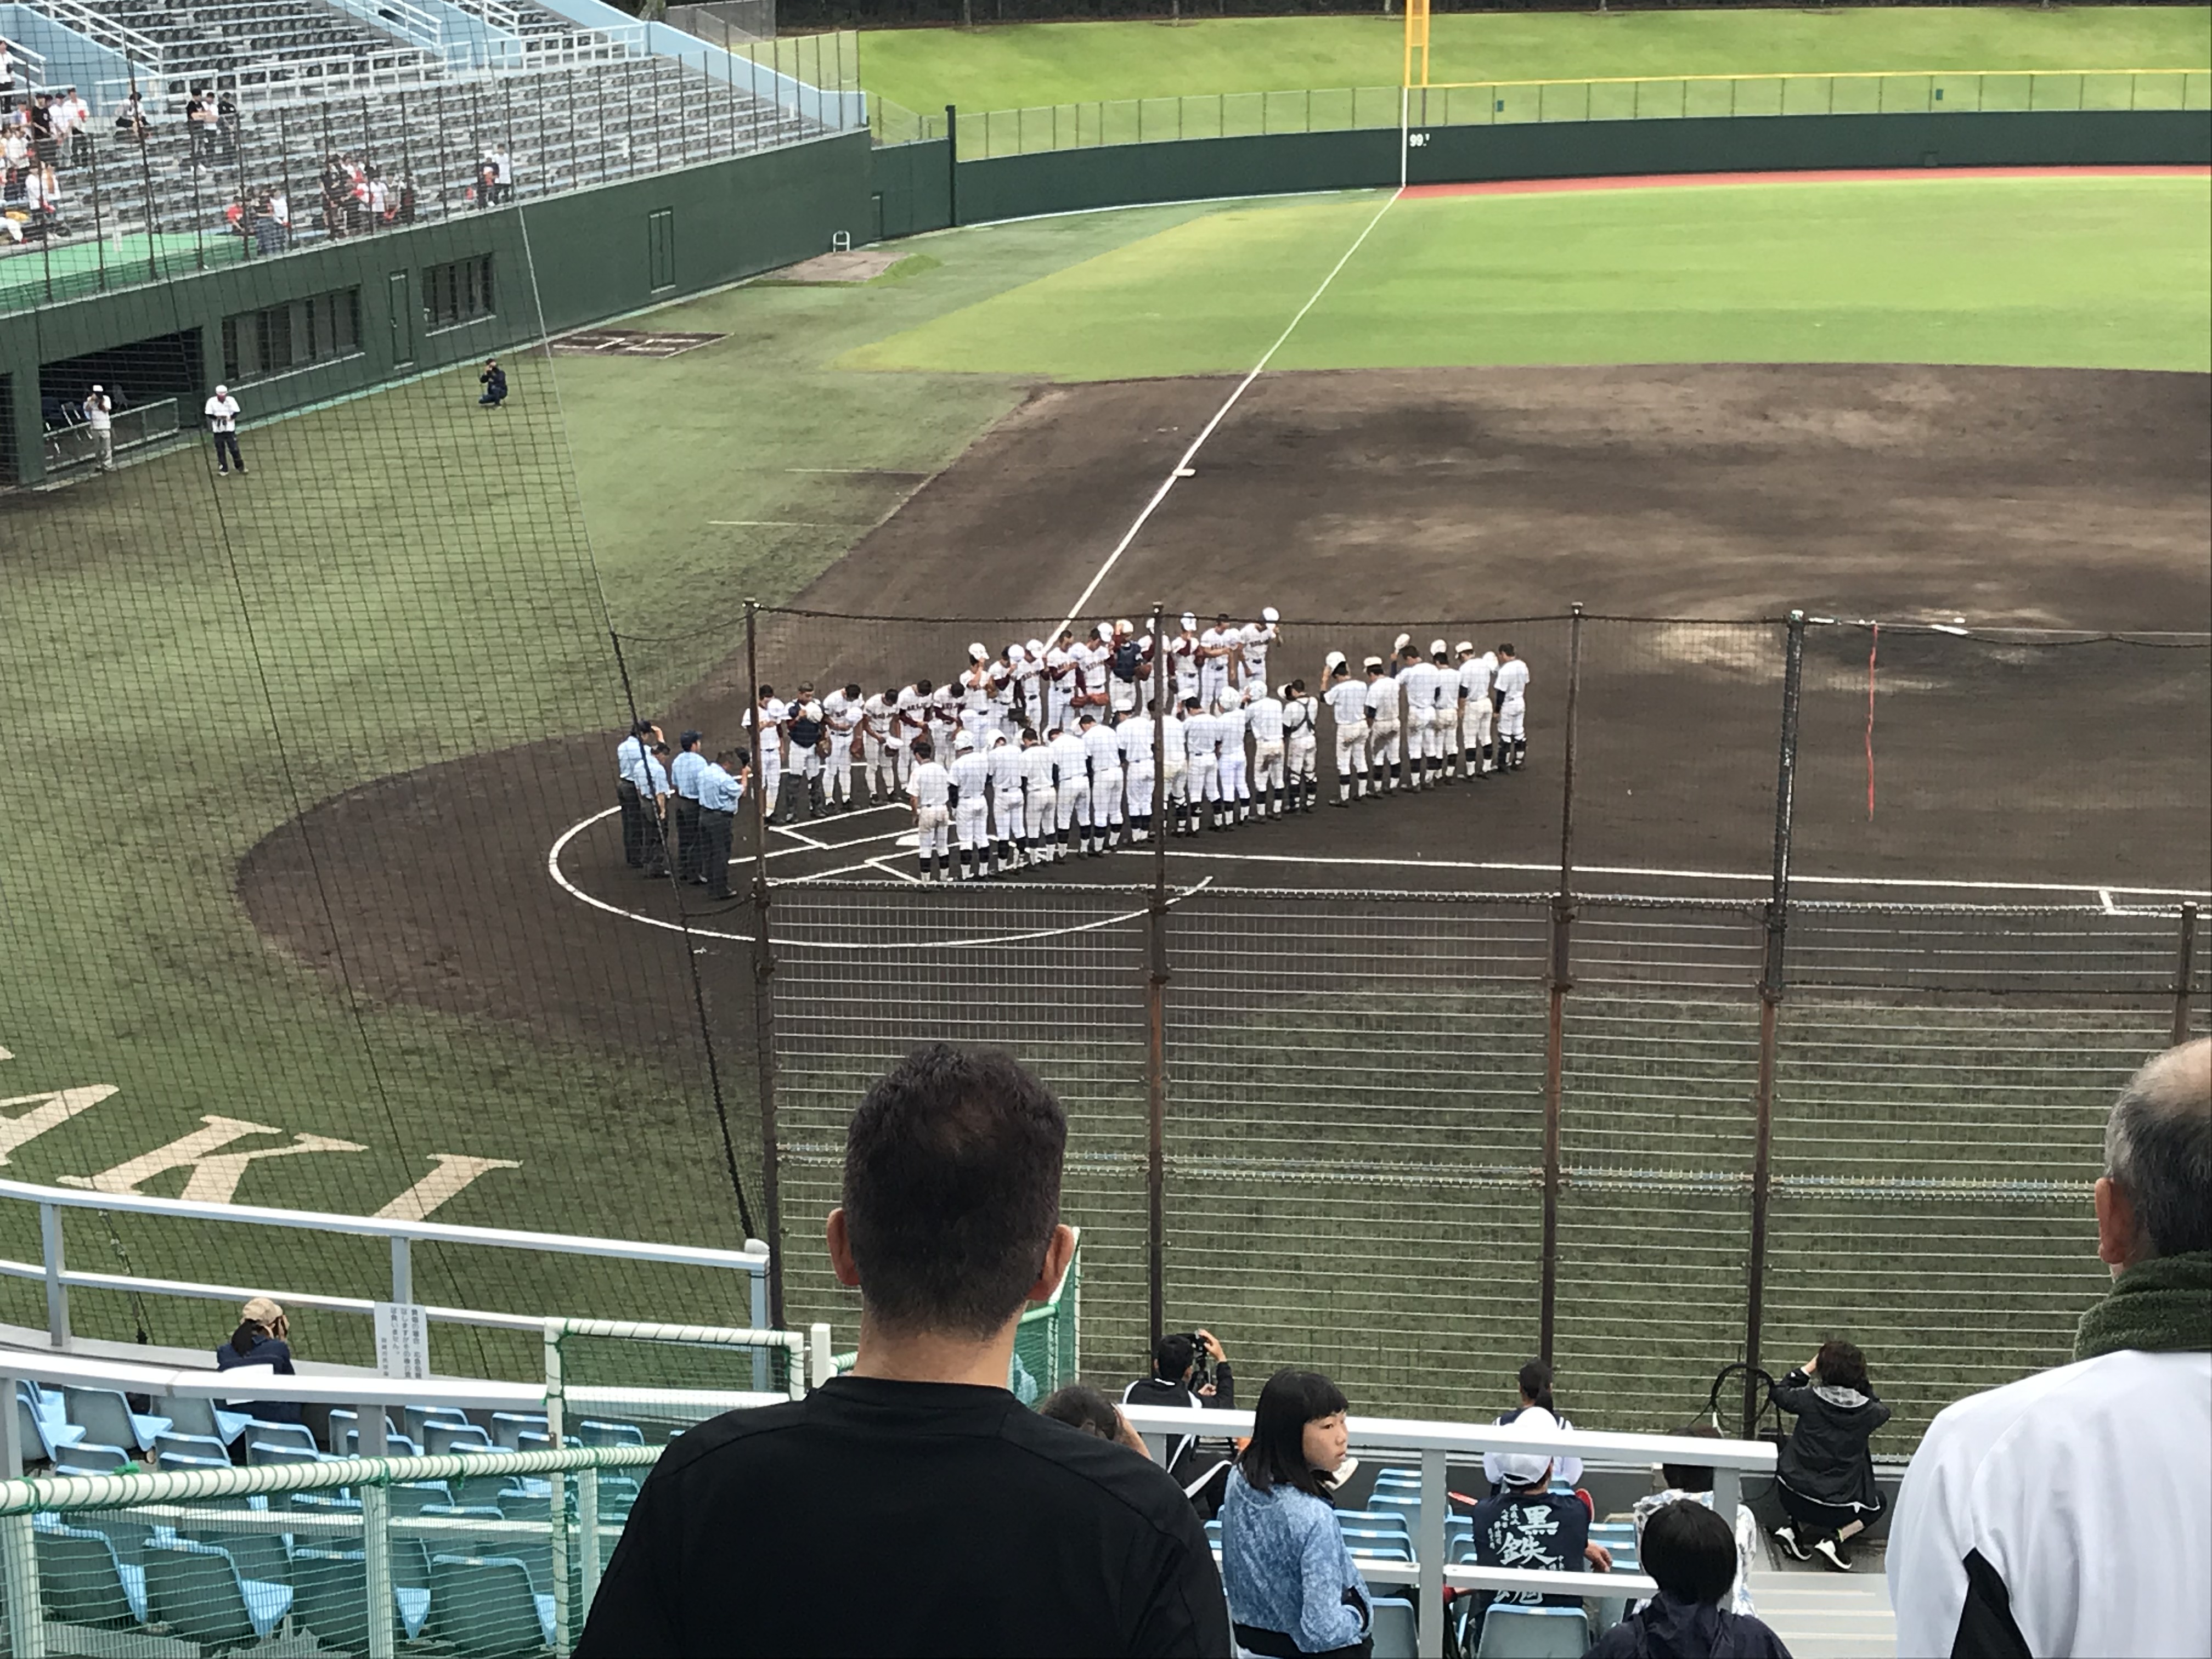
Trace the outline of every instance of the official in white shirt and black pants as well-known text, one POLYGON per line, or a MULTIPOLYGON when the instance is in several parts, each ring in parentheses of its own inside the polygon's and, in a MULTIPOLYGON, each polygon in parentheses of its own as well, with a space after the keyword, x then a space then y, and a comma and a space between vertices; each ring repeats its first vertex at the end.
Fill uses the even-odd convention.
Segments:
POLYGON ((240 411, 240 404, 226 386, 219 384, 204 405, 204 413, 212 432, 219 476, 227 476, 233 467, 242 476, 247 471, 236 439, 236 422, 240 411))

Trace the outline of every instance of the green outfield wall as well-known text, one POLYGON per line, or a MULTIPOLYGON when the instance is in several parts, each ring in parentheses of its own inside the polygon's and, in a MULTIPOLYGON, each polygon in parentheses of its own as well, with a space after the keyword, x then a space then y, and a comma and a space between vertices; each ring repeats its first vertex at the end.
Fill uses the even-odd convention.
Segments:
POLYGON ((251 421, 507 349, 544 330, 566 331, 794 262, 827 250, 840 231, 859 244, 875 237, 867 134, 854 133, 369 237, 319 243, 287 255, 234 264, 157 283, 0 315, 0 373, 6 383, 7 454, 15 483, 37 483, 44 475, 40 397, 41 367, 124 350, 153 337, 185 336, 207 386, 223 376, 223 321, 320 295, 357 295, 357 350, 240 386, 251 421), (493 263, 493 312, 453 326, 431 327, 422 313, 426 271, 489 255, 493 263))
MULTIPOLYGON (((1686 173, 1971 166, 2212 165, 2212 111, 2087 111, 1685 118, 1449 126, 1419 131, 1407 156, 1407 177, 1415 184, 1686 173)), ((955 162, 943 139, 877 151, 875 179, 881 234, 889 236, 967 223, 1137 204, 1390 185, 1400 182, 1400 135, 1392 129, 1209 138, 1040 152, 955 162)))

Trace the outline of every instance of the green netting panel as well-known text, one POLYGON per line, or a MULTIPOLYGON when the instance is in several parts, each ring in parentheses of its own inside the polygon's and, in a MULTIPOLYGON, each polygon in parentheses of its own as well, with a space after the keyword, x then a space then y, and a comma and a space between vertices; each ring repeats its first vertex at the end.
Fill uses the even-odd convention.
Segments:
POLYGON ((1079 1246, 1058 1291, 1051 1300, 1026 1310, 1018 1330, 1009 1386, 1025 1403, 1033 1405, 1060 1386, 1079 1380, 1081 1263, 1079 1246))

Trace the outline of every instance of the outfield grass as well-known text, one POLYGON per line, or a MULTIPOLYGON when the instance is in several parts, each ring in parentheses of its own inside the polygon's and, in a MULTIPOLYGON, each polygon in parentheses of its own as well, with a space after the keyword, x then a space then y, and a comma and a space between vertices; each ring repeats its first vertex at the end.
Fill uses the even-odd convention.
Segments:
MULTIPOLYGON (((1393 205, 1274 361, 1279 368, 1743 361, 1947 362, 2204 370, 2212 367, 2212 191, 2202 179, 2021 179, 1784 184, 1411 199, 1393 205)), ((1074 380, 1248 369, 1387 200, 1380 192, 1241 207, 1194 219, 848 355, 853 367, 1036 374, 1074 380)))
MULTIPOLYGON (((1441 82, 1931 70, 2202 68, 2212 64, 2212 8, 2087 6, 2048 10, 2027 8, 1844 8, 1810 10, 1439 15, 1433 21, 1431 80, 1441 82)), ((862 37, 860 64, 865 89, 916 111, 936 112, 950 102, 969 111, 1104 100, 1400 83, 1403 27, 1396 17, 1374 17, 1025 24, 976 28, 867 31, 862 37)))

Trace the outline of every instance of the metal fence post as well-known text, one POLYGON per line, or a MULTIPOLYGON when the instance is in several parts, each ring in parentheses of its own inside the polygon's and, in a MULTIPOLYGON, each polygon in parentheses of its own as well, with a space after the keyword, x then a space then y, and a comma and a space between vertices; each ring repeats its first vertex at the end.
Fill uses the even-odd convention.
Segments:
POLYGON ((1153 754, 1155 757, 1154 810, 1152 817, 1152 890, 1147 910, 1147 1243, 1149 1334, 1155 1340, 1164 1333, 1164 1122, 1166 1094, 1165 992, 1171 974, 1168 949, 1165 788, 1164 726, 1167 683, 1164 629, 1164 601, 1156 601, 1152 623, 1153 649, 1153 754))
POLYGON ((390 1242, 392 1265, 392 1295, 393 1302, 404 1304, 413 1303, 411 1261, 411 1241, 405 1237, 394 1236, 390 1242))
POLYGON ((769 1251, 768 1313, 771 1328, 783 1328, 784 1302, 773 996, 775 962, 769 934, 771 900, 766 863, 768 819, 763 781, 765 769, 760 748, 769 738, 761 724, 757 645, 757 600, 745 601, 746 672, 755 751, 751 792, 755 834, 751 896, 756 937, 753 949, 755 1032, 763 1156, 763 1225, 769 1251))
POLYGON ((1759 1408, 1756 1374, 1760 1361, 1771 1185, 1771 1112, 1778 1044, 1778 1010, 1784 994, 1790 864, 1802 688, 1805 612, 1793 610, 1788 623, 1783 709, 1779 732, 1771 892, 1765 908, 1765 953, 1759 990, 1761 1004, 1750 1199, 1750 1234, 1747 1271, 1744 1386, 1741 1435, 1751 1437, 1759 1408))
POLYGON ((958 157, 957 106, 949 103, 945 106, 947 145, 948 224, 957 227, 959 223, 957 169, 958 157))
POLYGON ((64 1235, 60 1209, 53 1204, 41 1204, 40 1209, 41 1236, 50 1345, 58 1349, 66 1349, 71 1343, 67 1288, 62 1278, 65 1270, 64 1235))
POLYGON ((1563 763, 1562 830, 1559 889, 1553 897, 1544 1104, 1542 1231, 1540 1287, 1539 1353, 1549 1363, 1554 1350, 1558 1262, 1558 1203, 1561 1183, 1561 1123, 1564 1066, 1564 1006, 1571 982, 1571 933, 1575 913, 1572 891, 1573 805, 1583 606, 1577 603, 1571 607, 1563 763))
MULTIPOLYGON (((391 1513, 388 1480, 381 1477, 362 1482, 359 1494, 362 1501, 368 1659, 392 1659, 395 1650, 394 1612, 390 1528, 391 1513)), ((380 1404, 362 1410, 363 1455, 368 1455, 366 1437, 372 1408, 380 1429, 385 1407, 380 1404)))
MULTIPOLYGON (((0 1517, 0 1589, 4 1590, 6 1609, 5 1626, 10 1656, 42 1659, 46 1652, 44 1616, 31 1515, 26 1511, 0 1517)), ((22 1477, 29 1450, 21 1437, 25 1411, 21 1408, 0 1413, 0 1478, 14 1480, 22 1477)), ((12 1398, 20 1384, 14 1376, 0 1376, 0 1389, 12 1398)))
POLYGON ((2172 1034, 2172 1046, 2179 1047, 2190 1040, 2193 972, 2198 905, 2192 902, 2181 906, 2173 993, 2174 1005, 2172 1034))

